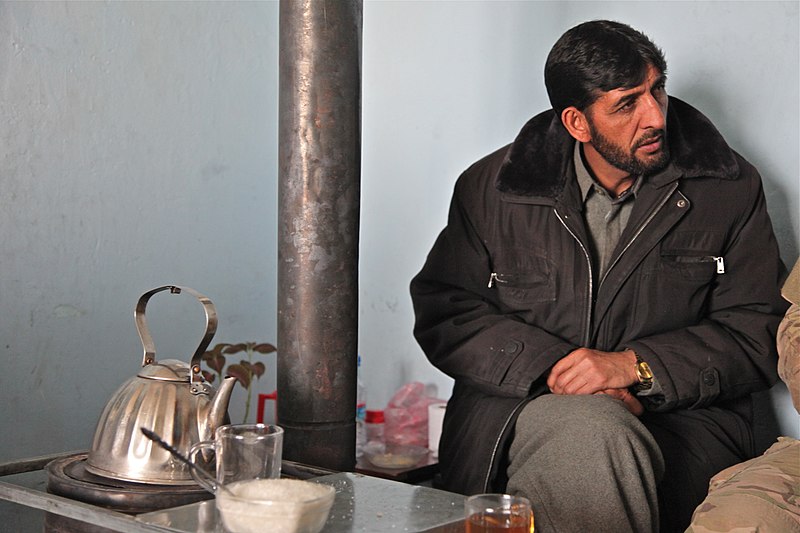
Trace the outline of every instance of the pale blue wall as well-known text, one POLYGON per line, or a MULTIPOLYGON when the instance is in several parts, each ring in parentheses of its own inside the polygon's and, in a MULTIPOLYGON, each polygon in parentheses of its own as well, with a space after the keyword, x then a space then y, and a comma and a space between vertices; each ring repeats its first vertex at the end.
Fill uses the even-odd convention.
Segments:
MULTIPOLYGON (((143 291, 167 283, 185 284, 209 295, 217 306, 221 322, 215 341, 276 341, 277 2, 1 2, 0 7, 0 361, 0 427, 7 428, 0 438, 0 461, 88 447, 98 414, 115 388, 139 367, 140 347, 131 316, 135 302, 143 291)), ((665 2, 366 2, 364 8, 363 146, 360 345, 370 405, 382 406, 396 388, 410 379, 436 383, 445 396, 451 383, 428 364, 411 335, 413 319, 407 287, 444 222, 455 177, 475 159, 511 140, 528 117, 547 107, 541 72, 548 49, 565 29, 587 18, 616 18, 642 29, 664 48, 670 63, 670 91, 703 109, 738 150, 761 169, 773 219, 787 263, 798 257, 800 182, 798 178, 798 2, 665 2)), ((187 358, 200 331, 200 305, 187 298, 158 295, 148 309, 160 356, 187 358)), ((265 393, 275 388, 272 375, 260 387, 265 393)))
MULTIPOLYGON (((0 285, 0 461, 89 447, 98 415, 115 389, 141 366, 142 349, 134 327, 133 310, 140 293, 165 284, 183 284, 210 296, 221 320, 215 340, 231 342, 257 340, 274 342, 276 329, 277 139, 277 3, 175 2, 1 2, 0 11, 0 285)), ((189 296, 161 294, 153 298, 148 308, 159 358, 189 359, 200 340, 203 323, 202 306, 189 296)))

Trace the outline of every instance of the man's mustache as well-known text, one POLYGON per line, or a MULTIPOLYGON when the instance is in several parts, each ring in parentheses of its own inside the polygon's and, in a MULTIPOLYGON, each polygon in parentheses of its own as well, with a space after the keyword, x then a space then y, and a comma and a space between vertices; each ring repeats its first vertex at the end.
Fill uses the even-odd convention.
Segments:
POLYGON ((637 141, 633 149, 637 149, 640 147, 650 143, 664 137, 665 135, 665 130, 663 129, 653 130, 653 131, 637 141))

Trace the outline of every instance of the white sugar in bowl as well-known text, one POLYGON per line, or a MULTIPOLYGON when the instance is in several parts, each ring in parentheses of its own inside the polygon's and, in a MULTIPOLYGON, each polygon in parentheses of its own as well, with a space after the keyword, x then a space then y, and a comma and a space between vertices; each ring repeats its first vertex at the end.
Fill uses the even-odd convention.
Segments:
POLYGON ((317 533, 322 530, 326 522, 335 497, 335 489, 331 486, 314 482, 291 479, 257 479, 237 482, 225 486, 228 490, 218 490, 216 494, 216 505, 226 530, 232 533, 260 533, 267 531, 274 533, 317 533))

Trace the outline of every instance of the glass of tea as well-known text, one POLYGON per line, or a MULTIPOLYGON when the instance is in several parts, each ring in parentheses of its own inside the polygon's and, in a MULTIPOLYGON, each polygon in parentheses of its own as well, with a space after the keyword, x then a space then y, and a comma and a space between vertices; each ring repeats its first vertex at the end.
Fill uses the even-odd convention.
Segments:
POLYGON ((467 498, 465 502, 465 513, 466 533, 534 533, 534 518, 532 508, 529 500, 523 497, 504 494, 478 494, 467 498))

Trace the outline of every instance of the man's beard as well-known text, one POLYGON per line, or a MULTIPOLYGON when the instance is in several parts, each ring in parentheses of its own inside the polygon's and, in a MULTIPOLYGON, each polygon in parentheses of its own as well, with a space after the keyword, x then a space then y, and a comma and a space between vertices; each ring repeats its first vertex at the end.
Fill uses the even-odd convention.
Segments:
POLYGON ((592 138, 591 143, 595 150, 609 163, 615 167, 636 176, 648 176, 664 168, 669 163, 669 152, 665 130, 661 129, 656 130, 638 140, 627 154, 621 146, 615 144, 609 139, 598 132, 589 120, 589 128, 592 138), (654 140, 661 135, 661 151, 642 161, 636 157, 636 149, 654 140))

